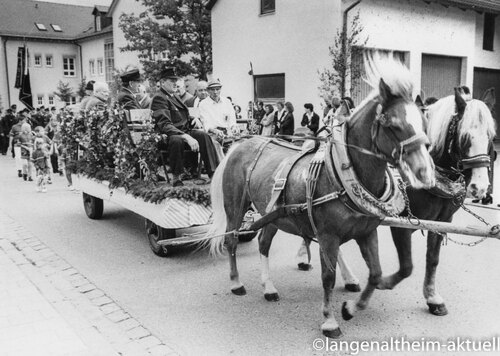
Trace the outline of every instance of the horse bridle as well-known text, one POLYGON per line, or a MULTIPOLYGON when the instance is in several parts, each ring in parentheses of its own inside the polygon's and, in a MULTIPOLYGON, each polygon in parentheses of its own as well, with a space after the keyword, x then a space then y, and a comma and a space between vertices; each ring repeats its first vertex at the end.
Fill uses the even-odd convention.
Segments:
POLYGON ((402 141, 399 140, 391 127, 392 122, 391 118, 387 118, 386 114, 382 111, 381 106, 379 106, 377 115, 371 127, 371 132, 373 151, 384 156, 387 162, 396 166, 400 166, 404 156, 405 156, 419 149, 421 145, 428 146, 430 143, 428 138, 423 132, 417 133, 410 137, 402 141), (377 137, 381 126, 387 128, 386 132, 396 146, 391 153, 390 158, 380 150, 377 144, 377 137))
POLYGON ((457 162, 455 169, 461 172, 470 169, 479 168, 484 167, 489 168, 491 163, 490 157, 487 153, 485 154, 480 154, 469 157, 463 157, 461 147, 459 147, 457 136, 459 123, 462 118, 457 112, 453 117, 449 125, 447 135, 445 142, 449 142, 448 147, 448 153, 451 158, 457 162), (453 152, 455 147, 457 148, 457 153, 453 152))

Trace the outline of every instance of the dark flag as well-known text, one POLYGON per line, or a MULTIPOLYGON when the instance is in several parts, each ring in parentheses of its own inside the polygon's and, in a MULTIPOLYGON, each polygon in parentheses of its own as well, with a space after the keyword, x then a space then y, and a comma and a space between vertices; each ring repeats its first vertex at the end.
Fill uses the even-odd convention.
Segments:
POLYGON ((18 48, 17 63, 17 70, 16 75, 15 88, 21 88, 22 86, 22 78, 25 71, 26 63, 26 47, 24 46, 18 48))
MULTIPOLYGON (((23 48, 19 48, 18 55, 18 71, 21 67, 21 77, 19 95, 19 99, 28 109, 33 110, 33 106, 32 95, 30 80, 29 70, 26 65, 27 61, 28 49, 27 51, 26 44, 23 48), (22 58, 20 60, 19 55, 22 54, 22 58), (22 65, 19 67, 19 63, 22 65)), ((17 83, 17 75, 16 77, 16 85, 17 83)))
POLYGON ((33 110, 33 106, 32 93, 31 89, 30 80, 29 70, 28 68, 26 74, 22 76, 22 87, 20 88, 19 95, 19 99, 28 109, 33 110))

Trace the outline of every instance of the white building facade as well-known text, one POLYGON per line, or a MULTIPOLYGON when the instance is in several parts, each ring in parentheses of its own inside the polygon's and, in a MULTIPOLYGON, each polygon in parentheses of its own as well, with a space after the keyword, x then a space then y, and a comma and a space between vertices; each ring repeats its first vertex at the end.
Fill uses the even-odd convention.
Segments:
MULTIPOLYGON (((225 86, 223 90, 239 102, 266 98, 259 86, 258 76, 270 75, 272 80, 267 86, 280 85, 281 78, 272 75, 284 73, 284 99, 291 102, 302 111, 302 105, 307 102, 318 104, 323 101, 319 96, 319 72, 329 64, 328 47, 332 45, 337 31, 345 22, 349 28, 354 16, 359 13, 360 23, 363 27, 362 39, 367 39, 366 47, 394 51, 406 62, 415 80, 415 95, 442 97, 453 93, 453 86, 467 85, 474 90, 474 96, 479 97, 485 89, 495 85, 500 93, 500 24, 495 23, 496 14, 500 13, 500 1, 484 1, 360 0, 327 1, 323 0, 243 0, 237 1, 219 0, 208 3, 212 13, 214 75, 220 78, 225 86), (255 79, 248 75, 249 62, 253 63, 255 79), (268 14, 262 14, 265 6, 272 9, 268 14)), ((367 94, 368 88, 362 84, 357 89, 352 87, 352 95, 357 103, 367 94)), ((297 122, 302 115, 295 115, 297 122)))

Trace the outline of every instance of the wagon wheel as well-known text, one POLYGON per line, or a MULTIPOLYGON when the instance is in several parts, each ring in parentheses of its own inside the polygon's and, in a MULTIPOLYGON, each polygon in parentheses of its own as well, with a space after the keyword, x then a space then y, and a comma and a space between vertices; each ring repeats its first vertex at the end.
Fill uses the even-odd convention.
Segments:
POLYGON ((87 216, 91 219, 99 219, 102 217, 103 213, 103 200, 99 198, 97 198, 86 193, 83 193, 83 198, 84 208, 87 216))
MULTIPOLYGON (((249 228, 254 221, 254 217, 252 216, 256 213, 252 210, 254 209, 249 209, 245 215, 243 221, 240 231, 244 231, 249 228)), ((257 236, 258 232, 254 232, 252 233, 247 233, 239 235, 238 238, 239 242, 249 242, 255 238, 257 236)))
POLYGON ((160 257, 165 257, 168 255, 168 251, 166 247, 159 244, 158 245, 158 241, 166 239, 166 232, 163 228, 158 226, 150 220, 145 219, 145 226, 148 239, 150 247, 154 254, 160 257))

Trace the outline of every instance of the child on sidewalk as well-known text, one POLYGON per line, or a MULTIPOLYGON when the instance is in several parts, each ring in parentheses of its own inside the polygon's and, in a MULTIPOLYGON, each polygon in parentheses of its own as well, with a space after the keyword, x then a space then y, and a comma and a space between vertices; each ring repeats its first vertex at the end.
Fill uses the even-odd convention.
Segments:
POLYGON ((43 193, 47 192, 46 183, 48 175, 49 168, 49 155, 48 151, 44 148, 44 140, 41 138, 35 138, 35 149, 33 152, 31 157, 35 167, 36 171, 36 190, 43 193))
POLYGON ((27 123, 23 123, 21 129, 21 133, 18 137, 18 141, 21 149, 20 152, 22 164, 22 169, 23 179, 26 181, 33 181, 32 176, 32 166, 30 158, 31 157, 31 153, 33 149, 33 135, 31 131, 31 126, 27 123))
MULTIPOLYGON (((42 139, 43 143, 43 149, 47 151, 48 152, 50 152, 52 144, 52 141, 48 136, 45 131, 44 127, 40 126, 38 126, 34 128, 35 134, 35 139, 39 138, 42 139)), ((50 160, 49 159, 48 165, 49 171, 46 173, 48 174, 47 181, 48 184, 52 184, 52 165, 50 160)))

